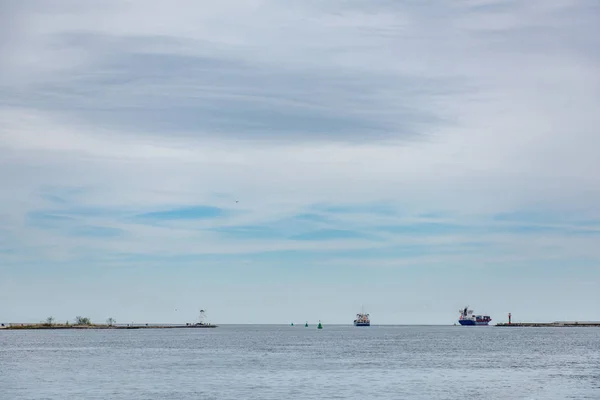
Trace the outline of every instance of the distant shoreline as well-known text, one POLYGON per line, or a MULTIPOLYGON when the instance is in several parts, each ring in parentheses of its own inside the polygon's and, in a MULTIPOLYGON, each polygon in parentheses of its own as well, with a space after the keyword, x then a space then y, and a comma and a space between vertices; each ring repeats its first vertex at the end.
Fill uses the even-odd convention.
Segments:
MULTIPOLYGON (((210 324, 161 324, 157 323, 149 324, 118 324, 113 325, 103 324, 92 324, 86 325, 68 324, 26 323, 7 323, 0 325, 0 331, 7 330, 90 330, 135 329, 192 329, 215 328, 219 326, 210 324)), ((505 322, 487 326, 504 327, 591 327, 600 328, 600 322, 592 321, 568 321, 563 322, 514 322, 510 324, 505 322)), ((450 326, 461 327, 457 324, 450 325, 446 324, 435 325, 431 324, 424 325, 422 324, 373 324, 370 328, 385 327, 452 327, 450 326)), ((288 324, 223 324, 226 326, 257 326, 290 327, 288 324)), ((331 327, 337 327, 352 326, 352 324, 327 324, 331 327)), ((297 325, 290 328, 303 328, 303 325, 297 325)))
POLYGON ((110 325, 102 324, 80 325, 65 325, 63 324, 59 325, 37 324, 12 324, 1 327, 0 330, 91 330, 133 329, 179 329, 183 328, 188 329, 214 328, 218 325, 206 324, 168 325, 147 324, 143 325, 110 325))

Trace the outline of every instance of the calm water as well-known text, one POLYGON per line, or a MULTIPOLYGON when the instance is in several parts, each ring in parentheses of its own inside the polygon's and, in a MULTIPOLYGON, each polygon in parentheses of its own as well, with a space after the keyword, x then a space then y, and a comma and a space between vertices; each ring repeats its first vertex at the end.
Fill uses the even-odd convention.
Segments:
POLYGON ((322 331, 301 326, 222 326, 215 329, 80 331, 0 331, 0 399, 260 399, 455 399, 459 398, 490 399, 600 399, 600 329, 592 328, 410 327, 375 327, 365 328, 326 326, 322 331))

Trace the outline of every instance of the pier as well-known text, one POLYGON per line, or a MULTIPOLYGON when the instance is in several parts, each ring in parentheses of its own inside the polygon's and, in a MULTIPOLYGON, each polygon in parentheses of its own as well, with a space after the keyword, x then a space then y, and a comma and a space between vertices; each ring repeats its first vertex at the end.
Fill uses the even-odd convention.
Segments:
POLYGON ((189 329, 212 328, 216 328, 218 325, 206 324, 165 325, 157 324, 144 324, 112 325, 102 324, 80 325, 75 325, 55 324, 51 325, 45 324, 16 324, 6 324, 0 328, 0 330, 71 330, 99 330, 122 329, 189 329))
POLYGON ((600 322, 590 321, 557 321, 555 322, 522 322, 516 323, 512 322, 506 323, 499 323, 494 326, 501 327, 600 327, 600 322))
POLYGON ((73 324, 68 321, 64 323, 56 323, 54 317, 48 317, 45 322, 31 323, 0 323, 0 330, 63 330, 67 329, 72 330, 80 330, 119 329, 191 329, 216 328, 217 326, 206 321, 206 310, 200 309, 199 322, 180 324, 137 323, 117 324, 114 318, 108 318, 105 324, 100 324, 92 323, 90 319, 86 317, 77 316, 73 324))
POLYGON ((512 322, 512 313, 508 312, 508 323, 498 323, 494 326, 503 327, 600 327, 600 321, 566 321, 544 322, 518 322, 516 323, 512 322))

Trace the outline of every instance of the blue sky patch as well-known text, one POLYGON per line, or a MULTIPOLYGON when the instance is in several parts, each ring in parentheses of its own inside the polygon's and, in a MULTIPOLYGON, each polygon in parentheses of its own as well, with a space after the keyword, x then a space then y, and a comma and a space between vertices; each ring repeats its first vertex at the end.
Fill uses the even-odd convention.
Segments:
POLYGON ((221 227, 210 229, 212 231, 224 235, 222 236, 238 239, 274 239, 282 237, 282 233, 267 226, 232 226, 230 227, 221 227))
POLYGON ((396 215, 396 210, 390 205, 378 203, 373 203, 369 204, 342 204, 338 205, 322 204, 314 204, 311 208, 317 211, 336 214, 363 214, 386 215, 396 215))
POLYGON ((73 217, 56 213, 40 211, 34 211, 27 214, 27 220, 29 225, 35 227, 45 229, 55 229, 67 226, 69 226, 74 223, 77 219, 73 217))
POLYGON ((291 218, 293 219, 301 221, 318 222, 327 222, 331 221, 331 219, 323 215, 314 213, 301 213, 291 218))
POLYGON ((323 240, 352 239, 373 239, 373 236, 359 232, 350 230, 334 229, 321 229, 296 235, 289 237, 289 239, 296 240, 316 241, 323 240))
POLYGON ((228 212, 224 209, 212 206, 193 206, 187 207, 175 208, 167 210, 143 213, 136 216, 137 219, 152 220, 156 221, 179 220, 213 219, 228 215, 228 212))
POLYGON ((474 229, 471 227, 457 224, 447 223, 441 223, 423 222, 421 223, 416 223, 401 225, 394 225, 378 227, 383 231, 405 235, 442 235, 462 233, 468 233, 474 229))
POLYGON ((109 238, 118 237, 123 235, 124 231, 120 229, 116 228, 99 226, 79 226, 81 227, 76 227, 69 230, 69 234, 73 236, 80 236, 98 238, 109 238))

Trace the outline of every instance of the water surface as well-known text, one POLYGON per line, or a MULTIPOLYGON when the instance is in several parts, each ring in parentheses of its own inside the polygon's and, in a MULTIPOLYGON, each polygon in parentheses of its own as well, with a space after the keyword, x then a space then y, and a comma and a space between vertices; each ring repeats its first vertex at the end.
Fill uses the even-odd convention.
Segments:
POLYGON ((600 328, 539 328, 380 326, 365 327, 327 326, 322 330, 300 326, 221 326, 215 329, 178 329, 59 331, 0 331, 0 399, 140 399, 458 399, 600 399, 600 328))

